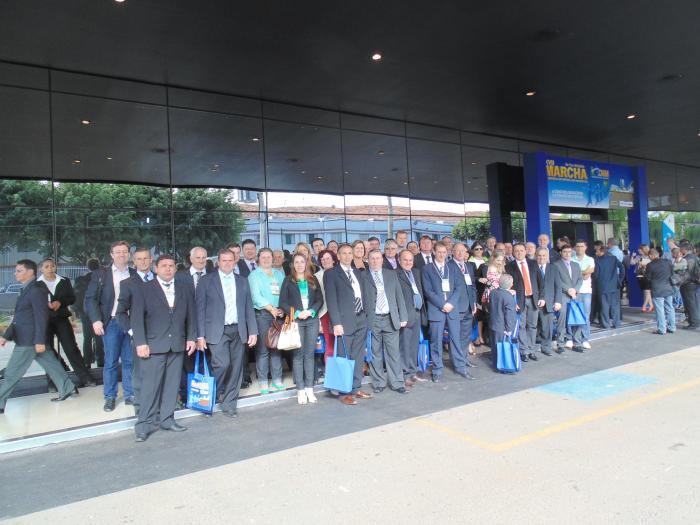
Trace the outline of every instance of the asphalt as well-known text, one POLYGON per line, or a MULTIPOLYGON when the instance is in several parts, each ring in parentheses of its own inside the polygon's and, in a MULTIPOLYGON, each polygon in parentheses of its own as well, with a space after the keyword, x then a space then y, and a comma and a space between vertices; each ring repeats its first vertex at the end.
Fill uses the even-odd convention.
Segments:
POLYGON ((595 343, 592 351, 582 354, 571 352, 551 357, 542 356, 539 362, 525 363, 523 372, 513 376, 494 373, 490 368, 488 356, 481 358, 475 374, 479 380, 468 382, 447 371, 443 382, 418 384, 406 397, 387 391, 354 407, 346 407, 330 397, 322 396, 318 405, 301 407, 290 401, 241 410, 238 419, 233 421, 220 415, 211 418, 199 417, 185 420, 189 430, 182 434, 156 433, 144 444, 134 444, 132 432, 127 432, 5 455, 0 470, 0 518, 15 517, 132 488, 246 460, 305 445, 497 397, 542 385, 663 355, 697 345, 698 333, 679 330, 677 334, 660 337, 647 331, 613 337, 595 343))

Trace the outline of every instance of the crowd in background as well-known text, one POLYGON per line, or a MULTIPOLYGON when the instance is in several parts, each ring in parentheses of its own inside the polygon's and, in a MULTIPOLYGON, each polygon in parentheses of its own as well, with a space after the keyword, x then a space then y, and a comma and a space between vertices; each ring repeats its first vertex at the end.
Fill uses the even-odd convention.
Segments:
POLYGON ((194 370, 197 351, 208 358, 218 385, 217 395, 223 414, 236 418, 240 389, 251 385, 254 373, 260 395, 284 390, 283 373, 285 366, 292 372, 299 404, 317 403, 314 386, 323 377, 325 359, 341 351, 356 361, 351 391, 333 392, 343 404, 354 405, 387 389, 406 395, 418 382, 441 382, 444 372, 443 351, 447 351, 452 372, 472 381, 479 347, 489 347, 496 369, 496 345, 507 337, 517 341, 522 363, 569 351, 584 352, 591 349, 591 325, 616 329, 622 321, 622 302, 630 266, 644 295, 643 311, 656 314, 658 335, 676 332, 676 312, 685 314, 688 329, 698 330, 698 250, 687 241, 667 240, 668 250, 642 244, 635 254, 623 252, 615 239, 592 243, 560 237, 551 246, 548 234, 541 234, 535 242, 501 242, 492 237, 466 245, 447 236, 439 240, 424 236, 413 242, 403 230, 382 244, 376 236, 348 244, 316 238, 310 246, 300 241, 292 252, 257 247, 251 239, 225 246, 212 257, 203 247, 193 247, 185 263, 163 254, 154 262, 150 249, 117 240, 110 249, 111 264, 102 268, 97 260, 88 261, 89 273, 72 282, 56 273, 55 260, 17 262, 16 277, 24 286, 17 303, 15 318, 0 342, 16 341, 0 392, 0 409, 35 358, 46 370, 61 401, 77 394, 77 387, 96 386, 90 367, 101 366, 105 411, 115 410, 120 379, 124 403, 135 406, 138 417, 137 440, 144 441, 155 427, 181 432, 171 413, 186 400, 186 376, 194 370), (301 347, 290 352, 277 350, 267 337, 271 327, 288 319, 297 323, 301 347), (585 309, 585 324, 569 325, 566 314, 573 302, 585 309), (83 343, 81 352, 70 322, 71 308, 82 324, 83 343), (429 341, 429 366, 419 360, 420 342, 429 341), (56 353, 56 338, 71 367, 56 353), (362 388, 364 375, 371 377, 371 391, 362 388), (77 378, 74 383, 65 372, 72 368, 77 378))

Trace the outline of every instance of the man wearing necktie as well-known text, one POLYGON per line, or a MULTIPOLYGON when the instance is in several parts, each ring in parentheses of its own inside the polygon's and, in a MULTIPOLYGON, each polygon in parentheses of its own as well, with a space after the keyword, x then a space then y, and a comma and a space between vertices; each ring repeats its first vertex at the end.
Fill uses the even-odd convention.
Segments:
POLYGON ((367 336, 367 313, 370 303, 368 296, 366 280, 361 278, 361 272, 352 268, 353 250, 349 244, 341 244, 338 249, 339 264, 332 268, 325 271, 323 277, 326 302, 331 325, 338 344, 339 352, 342 356, 342 343, 337 339, 342 336, 345 341, 345 347, 349 358, 355 361, 352 391, 341 393, 340 400, 345 405, 357 405, 356 399, 370 399, 373 395, 360 389, 363 377, 363 367, 367 336))
POLYGON ((447 265, 447 249, 444 243, 438 241, 435 246, 435 258, 432 264, 424 266, 422 270, 422 279, 428 314, 432 368, 432 381, 438 383, 442 377, 444 365, 442 356, 443 350, 443 336, 446 325, 449 333, 449 353, 455 373, 469 379, 474 379, 466 372, 466 360, 461 351, 459 306, 464 287, 459 283, 464 278, 447 265))
POLYGON ((506 265, 506 270, 513 278, 513 288, 516 293, 516 302, 521 321, 518 334, 518 340, 522 361, 525 362, 531 359, 537 361, 538 357, 535 351, 536 336, 538 317, 538 304, 540 297, 537 275, 538 268, 536 262, 526 258, 526 246, 522 243, 515 243, 512 251, 514 259, 506 265))
POLYGON ((364 272, 363 276, 368 282, 367 290, 368 304, 368 325, 372 335, 371 340, 373 358, 370 364, 370 372, 375 393, 380 393, 388 386, 393 390, 401 394, 407 393, 405 386, 399 344, 399 330, 407 325, 407 315, 406 308, 397 277, 395 271, 381 267, 384 261, 381 251, 373 248, 369 253, 368 260, 369 272, 364 272))
POLYGON ((176 261, 172 255, 161 255, 156 262, 157 278, 147 282, 133 298, 130 318, 138 361, 140 361, 141 387, 139 395, 139 412, 135 430, 137 442, 143 442, 159 427, 164 430, 181 432, 187 429, 175 422, 174 416, 184 353, 193 354, 195 350, 195 305, 192 297, 181 283, 175 283, 176 261))
POLYGON ((413 268, 414 256, 409 250, 403 249, 398 256, 400 266, 396 273, 403 293, 407 314, 407 325, 400 329, 400 350, 403 368, 405 386, 412 387, 415 382, 423 382, 427 380, 418 375, 418 348, 422 325, 427 323, 425 304, 423 297, 423 289, 420 271, 413 268))
POLYGON ((202 352, 209 346, 212 355, 211 363, 217 386, 217 394, 221 400, 220 407, 223 414, 231 418, 237 417, 237 404, 244 372, 247 362, 244 342, 253 347, 257 341, 258 333, 248 280, 234 273, 235 257, 229 249, 221 249, 218 254, 218 270, 203 276, 197 286, 196 297, 197 349, 202 352))
POLYGON ((140 372, 140 361, 137 357, 130 320, 130 315, 134 297, 140 294, 144 285, 155 278, 151 269, 153 260, 150 249, 146 247, 137 247, 133 255, 133 261, 136 271, 132 276, 121 282, 116 315, 116 319, 121 328, 129 334, 133 356, 132 357, 132 385, 134 393, 133 404, 136 417, 139 413, 141 381, 140 372))
POLYGON ((558 274, 560 291, 562 299, 561 303, 562 307, 559 318, 558 323, 557 353, 564 353, 564 348, 571 349, 575 348, 579 351, 583 350, 581 346, 583 342, 583 330, 581 326, 567 326, 567 314, 570 303, 576 299, 583 282, 581 271, 579 265, 572 260, 572 250, 571 246, 567 244, 560 247, 560 259, 552 265, 558 274))
MULTIPOLYGON (((463 243, 456 243, 453 247, 453 259, 448 263, 453 271, 459 274, 460 278, 458 282, 461 288, 460 301, 458 307, 460 319, 460 352, 457 360, 460 364, 464 362, 466 367, 473 368, 479 367, 467 357, 471 340, 474 317, 476 310, 476 294, 475 281, 476 270, 474 264, 467 261, 468 255, 468 251, 466 247, 463 243)), ((467 371, 464 376, 468 379, 472 377, 467 371)))
POLYGON ((420 270, 424 267, 433 263, 434 261, 433 246, 431 237, 424 235, 420 238, 419 243, 420 251, 414 259, 414 267, 420 270))
POLYGON ((538 271, 537 275, 539 292, 538 306, 539 314, 539 333, 541 344, 541 351, 544 355, 551 356, 553 325, 555 313, 560 311, 562 306, 562 292, 557 270, 553 266, 549 261, 549 248, 545 247, 539 247, 536 251, 536 259, 538 271))

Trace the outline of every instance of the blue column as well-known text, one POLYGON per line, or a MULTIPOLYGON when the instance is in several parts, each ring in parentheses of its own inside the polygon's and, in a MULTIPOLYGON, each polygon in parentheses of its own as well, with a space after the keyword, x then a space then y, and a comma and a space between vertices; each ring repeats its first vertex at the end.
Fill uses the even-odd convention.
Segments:
MULTIPOLYGON (((634 206, 628 210, 629 252, 634 253, 642 243, 648 244, 650 240, 649 234, 648 211, 648 194, 647 181, 644 167, 634 167, 631 171, 632 179, 634 186, 634 206)), ((632 267, 628 273, 629 306, 641 307, 643 304, 643 293, 635 276, 632 267)))
POLYGON ((535 242, 541 233, 547 233, 551 238, 551 226, 549 210, 548 178, 544 166, 545 153, 529 153, 524 155, 524 196, 527 226, 526 231, 527 240, 535 242), (543 168, 538 170, 538 165, 543 168))

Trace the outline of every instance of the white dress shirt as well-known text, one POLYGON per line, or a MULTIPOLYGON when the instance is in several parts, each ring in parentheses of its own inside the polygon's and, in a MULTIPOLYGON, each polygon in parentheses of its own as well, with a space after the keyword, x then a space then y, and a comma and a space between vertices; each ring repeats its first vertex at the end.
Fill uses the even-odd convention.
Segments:
POLYGON ((226 274, 219 269, 219 274, 221 281, 224 295, 225 305, 225 319, 224 321, 225 325, 237 324, 238 318, 236 300, 236 288, 235 275, 233 272, 226 274))
POLYGON ((111 266, 113 283, 115 295, 114 302, 111 311, 111 317, 115 317, 118 304, 118 300, 120 293, 120 282, 130 277, 129 267, 127 267, 123 270, 119 270, 114 264, 111 266))

